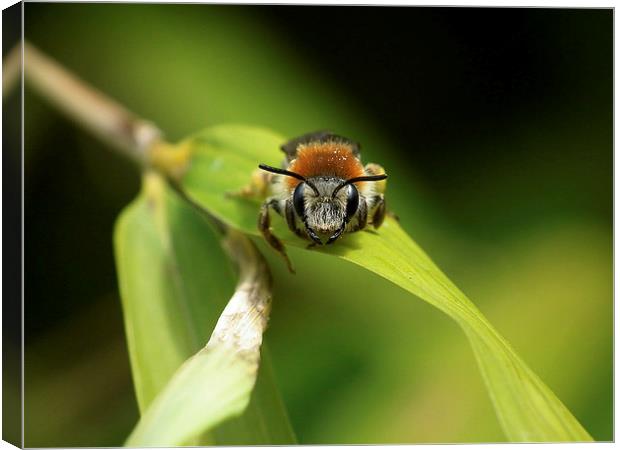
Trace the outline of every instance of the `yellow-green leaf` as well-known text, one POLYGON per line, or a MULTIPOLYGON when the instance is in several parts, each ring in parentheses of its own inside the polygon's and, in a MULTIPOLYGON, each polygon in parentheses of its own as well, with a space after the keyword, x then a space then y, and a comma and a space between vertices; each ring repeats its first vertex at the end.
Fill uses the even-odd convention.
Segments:
POLYGON ((184 445, 229 417, 238 415, 246 409, 259 367, 261 344, 268 320, 271 302, 271 278, 266 263, 249 238, 237 231, 228 229, 226 233, 225 243, 231 257, 238 263, 240 270, 239 280, 235 292, 222 313, 206 346, 181 366, 146 411, 126 443, 134 447, 184 445))
MULTIPOLYGON (((450 281, 395 220, 389 218, 378 231, 360 232, 345 236, 334 245, 310 250, 341 257, 376 273, 438 308, 458 323, 469 340, 500 422, 508 438, 514 441, 590 441, 591 437, 551 390, 533 373, 502 336, 497 332, 469 299, 450 281)), ((287 139, 277 134, 260 128, 234 125, 221 125, 197 134, 180 144, 185 150, 190 149, 191 158, 185 174, 179 180, 180 187, 190 199, 229 225, 252 235, 258 235, 256 224, 259 202, 231 197, 226 194, 236 191, 248 184, 252 172, 260 162, 278 166, 283 156, 277 148, 287 139)), ((288 245, 304 247, 308 244, 288 231, 282 219, 273 217, 274 232, 288 245)), ((403 358, 412 357, 403 349, 403 358)))
POLYGON ((126 443, 129 447, 174 446, 193 444, 190 440, 231 416, 239 414, 247 405, 254 382, 254 376, 249 376, 246 365, 242 363, 230 349, 219 348, 212 351, 201 351, 191 358, 180 368, 146 411, 126 443))
MULTIPOLYGON (((219 237, 200 213, 171 190, 159 175, 149 174, 144 179, 143 189, 139 196, 121 215, 117 223, 114 239, 118 274, 133 377, 139 406, 142 414, 151 409, 153 401, 170 381, 173 375, 186 360, 203 348, 210 336, 221 313, 234 291, 235 275, 228 256, 221 247, 219 237)), ((221 394, 212 402, 204 406, 202 418, 185 433, 194 436, 229 418, 222 427, 195 439, 193 444, 243 444, 243 436, 252 435, 254 444, 288 444, 296 442, 274 382, 268 359, 258 373, 258 383, 247 410, 241 417, 231 418, 241 412, 249 400, 256 373, 247 373, 233 365, 228 372, 216 364, 216 359, 223 364, 228 361, 226 355, 209 358, 202 352, 185 365, 198 365, 228 379, 217 391, 206 379, 189 377, 189 382, 183 384, 183 395, 189 396, 196 402, 204 398, 199 396, 206 390, 221 394), (229 399, 241 399, 246 402, 230 403, 229 399)), ((149 421, 133 434, 145 445, 173 445, 171 439, 180 436, 179 431, 162 427, 148 428, 149 421)), ((165 417, 180 417, 182 409, 191 407, 178 396, 168 397, 165 408, 155 409, 165 417)))

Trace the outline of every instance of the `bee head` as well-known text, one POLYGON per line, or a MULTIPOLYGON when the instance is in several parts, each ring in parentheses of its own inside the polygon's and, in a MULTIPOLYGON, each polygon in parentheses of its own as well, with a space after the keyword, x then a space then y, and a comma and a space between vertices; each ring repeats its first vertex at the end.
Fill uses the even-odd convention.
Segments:
POLYGON ((339 179, 326 177, 315 177, 299 184, 293 193, 293 204, 296 214, 303 222, 307 233, 312 240, 319 244, 331 243, 339 237, 348 222, 358 209, 359 197, 356 186, 351 185, 344 189, 336 190, 340 183, 339 179))
POLYGON ((293 192, 292 201, 295 213, 302 221, 309 237, 318 245, 330 244, 340 237, 349 221, 354 217, 359 208, 360 196, 357 188, 354 183, 365 181, 379 181, 385 179, 388 175, 365 176, 357 177, 346 180, 330 176, 306 178, 299 174, 282 169, 275 168, 261 164, 260 168, 267 171, 295 178, 301 180, 293 192))

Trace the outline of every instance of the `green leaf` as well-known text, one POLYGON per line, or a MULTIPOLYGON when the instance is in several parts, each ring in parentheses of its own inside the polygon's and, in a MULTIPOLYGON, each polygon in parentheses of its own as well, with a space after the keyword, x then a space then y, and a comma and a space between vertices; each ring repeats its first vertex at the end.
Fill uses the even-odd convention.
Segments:
MULTIPOLYGON (((259 399, 248 404, 254 383, 255 364, 234 352, 229 346, 203 349, 182 365, 143 416, 126 443, 129 447, 170 446, 187 445, 190 437, 195 436, 199 430, 208 429, 230 417, 246 411, 240 418, 227 422, 213 431, 216 443, 229 442, 235 445, 264 443, 277 444, 289 444, 294 442, 290 428, 285 421, 274 422, 270 423, 265 421, 265 416, 259 408, 267 406, 267 411, 281 408, 276 397, 272 395, 264 396, 265 390, 258 387, 254 390, 253 399, 259 399), (240 421, 246 426, 238 426, 240 421)), ((262 367, 270 367, 263 361, 262 367)), ((263 375, 262 380, 269 380, 263 375)))
MULTIPOLYGON (((228 257, 221 247, 219 238, 201 214, 173 192, 157 174, 147 174, 140 196, 122 212, 117 223, 114 237, 117 268, 133 377, 141 414, 152 409, 154 400, 185 361, 204 347, 221 313, 234 291, 235 277, 228 257)), ((194 444, 242 444, 238 436, 252 435, 256 444, 279 444, 295 442, 285 411, 276 388, 267 359, 259 373, 259 382, 246 413, 240 417, 229 419, 223 427, 190 442, 194 444)), ((239 407, 247 404, 256 375, 255 371, 238 379, 239 367, 232 366, 222 387, 232 389, 227 398, 223 394, 208 405, 202 405, 201 421, 189 434, 193 435, 242 411, 239 407), (246 402, 231 405, 225 401, 240 398, 246 402)), ((165 427, 154 430, 142 426, 131 442, 141 439, 144 445, 171 445, 172 434, 164 436, 165 427)), ((186 374, 190 381, 179 394, 190 396, 195 402, 205 398, 200 396, 203 391, 215 392, 215 384, 207 385, 208 379, 198 379, 186 374)), ((199 371, 211 366, 220 372, 214 363, 230 364, 226 356, 217 354, 210 360, 203 351, 183 367, 199 366, 199 371)), ((174 396, 165 403, 169 409, 158 409, 159 414, 181 416, 181 410, 189 406, 174 396)))
POLYGON ((127 441, 126 445, 132 447, 165 446, 174 446, 188 444, 191 438, 219 423, 232 415, 240 414, 248 404, 250 393, 254 384, 254 376, 248 376, 248 367, 229 348, 219 348, 213 351, 202 351, 191 358, 180 368, 143 416, 127 441))
POLYGON ((295 435, 292 429, 281 398, 278 391, 275 387, 274 376, 272 370, 271 358, 268 346, 264 342, 261 351, 261 362, 257 379, 250 402, 242 415, 228 420, 214 429, 213 434, 215 442, 233 445, 289 445, 297 443, 295 435))
POLYGON ((140 195, 121 215, 117 223, 114 237, 117 268, 127 336, 136 393, 140 410, 144 411, 174 372, 186 359, 204 346, 220 312, 234 290, 233 273, 209 226, 197 214, 169 193, 164 183, 157 175, 146 176, 144 187, 140 195))
MULTIPOLYGON (((440 270, 410 237, 406 234, 395 220, 389 218, 378 231, 360 232, 345 236, 335 245, 310 250, 341 257, 376 273, 438 308, 457 322, 469 340, 500 422, 508 438, 514 441, 590 441, 591 437, 556 396, 527 366, 507 342, 490 324, 476 307, 440 270)), ((191 158, 186 171, 179 181, 180 187, 190 199, 229 225, 252 235, 259 235, 256 225, 259 202, 226 196, 248 184, 252 173, 260 162, 278 166, 283 156, 278 148, 286 139, 270 131, 253 127, 233 125, 222 125, 202 131, 179 145, 186 150, 190 148, 191 158)), ((308 243, 289 232, 281 218, 274 217, 272 221, 275 234, 287 244, 305 248, 308 243)))

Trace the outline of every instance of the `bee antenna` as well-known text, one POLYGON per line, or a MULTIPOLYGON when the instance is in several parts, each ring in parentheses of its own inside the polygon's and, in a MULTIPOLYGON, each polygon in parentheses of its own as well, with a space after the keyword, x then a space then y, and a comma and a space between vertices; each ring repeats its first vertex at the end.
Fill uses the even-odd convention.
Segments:
POLYGON ((357 182, 370 181, 381 181, 387 179, 387 174, 380 174, 382 175, 363 176, 352 178, 347 180, 343 182, 335 188, 332 194, 333 199, 338 192, 347 185, 352 184, 357 182))
POLYGON ((306 181, 306 178, 303 176, 294 172, 289 171, 284 169, 277 168, 263 164, 259 164, 259 168, 266 171, 274 173, 292 177, 298 179, 302 181, 306 181))
POLYGON ((293 172, 283 169, 277 168, 263 164, 259 164, 258 168, 269 172, 291 177, 295 178, 304 182, 313 189, 317 196, 319 195, 318 190, 314 184, 308 180, 303 176, 297 173, 293 172))

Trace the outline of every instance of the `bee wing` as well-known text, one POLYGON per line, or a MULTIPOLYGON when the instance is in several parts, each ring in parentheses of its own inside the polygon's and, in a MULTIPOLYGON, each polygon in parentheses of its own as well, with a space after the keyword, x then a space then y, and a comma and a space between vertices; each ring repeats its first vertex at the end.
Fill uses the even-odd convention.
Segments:
POLYGON ((353 153, 359 160, 360 154, 359 150, 361 146, 356 142, 350 140, 346 138, 335 134, 328 130, 320 130, 318 131, 310 132, 287 142, 280 147, 286 156, 286 164, 297 158, 297 153, 298 147, 302 144, 308 144, 314 142, 324 142, 334 140, 345 142, 351 145, 353 153))

